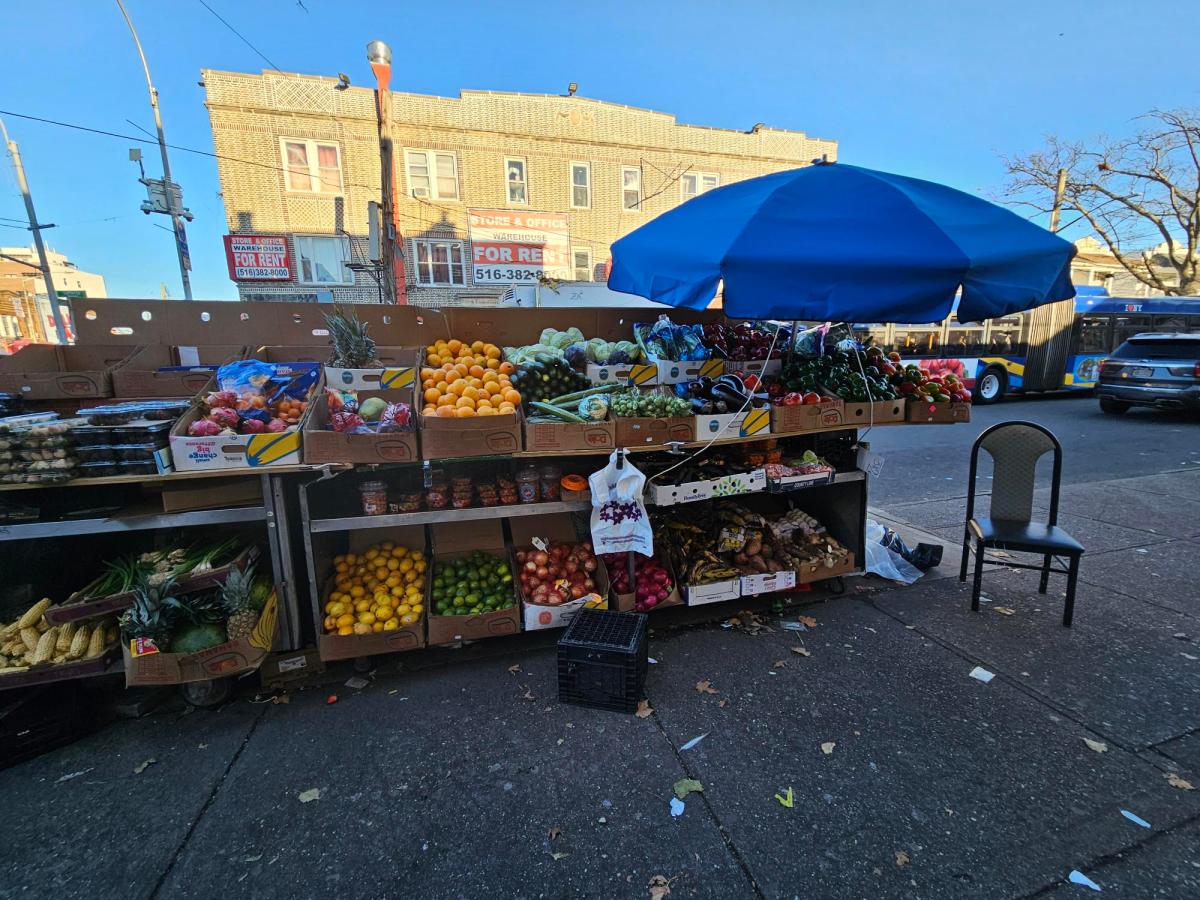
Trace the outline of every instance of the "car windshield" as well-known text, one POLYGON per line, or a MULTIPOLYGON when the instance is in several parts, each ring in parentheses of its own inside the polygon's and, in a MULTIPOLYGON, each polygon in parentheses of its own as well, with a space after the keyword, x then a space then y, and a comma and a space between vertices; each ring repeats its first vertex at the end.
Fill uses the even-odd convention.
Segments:
POLYGON ((1200 339, 1194 340, 1140 340, 1132 339, 1121 344, 1113 354, 1113 358, 1120 359, 1173 359, 1200 360, 1200 339))

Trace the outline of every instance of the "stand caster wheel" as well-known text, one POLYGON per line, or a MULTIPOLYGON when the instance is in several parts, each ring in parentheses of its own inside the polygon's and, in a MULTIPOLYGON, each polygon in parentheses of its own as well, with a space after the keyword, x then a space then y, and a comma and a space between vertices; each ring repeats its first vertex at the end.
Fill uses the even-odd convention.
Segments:
POLYGON ((369 673, 373 668, 371 657, 360 657, 352 659, 354 672, 361 675, 369 673))
POLYGON ((179 690, 182 697, 190 706, 201 708, 215 708, 227 700, 231 692, 231 681, 227 678, 211 680, 185 683, 179 686, 179 690))
POLYGON ((846 584, 843 576, 838 576, 829 580, 825 583, 828 589, 833 595, 841 595, 845 593, 846 589, 846 584))

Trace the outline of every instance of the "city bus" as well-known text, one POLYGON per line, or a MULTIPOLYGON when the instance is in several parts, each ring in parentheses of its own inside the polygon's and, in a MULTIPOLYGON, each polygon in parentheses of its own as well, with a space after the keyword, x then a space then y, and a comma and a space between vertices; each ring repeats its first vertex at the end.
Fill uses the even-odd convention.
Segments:
POLYGON ((946 321, 924 325, 881 324, 855 325, 857 336, 936 373, 952 372, 972 390, 975 403, 996 403, 1010 394, 1033 391, 1090 390, 1096 385, 1100 362, 1128 337, 1141 332, 1200 332, 1200 298, 1151 297, 1147 298, 1109 297, 1103 288, 1078 287, 1075 300, 1050 303, 1030 310, 978 323, 960 323, 953 311, 946 321))

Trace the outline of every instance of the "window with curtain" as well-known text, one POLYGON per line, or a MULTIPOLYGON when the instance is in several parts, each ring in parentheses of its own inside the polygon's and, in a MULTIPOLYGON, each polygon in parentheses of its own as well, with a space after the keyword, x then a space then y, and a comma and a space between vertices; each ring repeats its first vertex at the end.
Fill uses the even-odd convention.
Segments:
POLYGON ((642 195, 641 176, 641 170, 636 167, 622 167, 622 208, 628 210, 639 210, 641 206, 642 195))
POLYGON ((466 284, 463 241, 414 240, 413 245, 417 282, 422 285, 435 286, 461 286, 466 284))
POLYGON ((451 152, 419 150, 406 150, 405 155, 406 167, 410 194, 417 198, 448 200, 460 200, 456 156, 451 152))
POLYGON ((354 273, 345 266, 350 260, 349 239, 343 236, 319 236, 297 235, 295 239, 297 258, 299 262, 298 281, 303 284, 320 285, 351 285, 355 283, 354 273))
POLYGON ((720 186, 720 176, 714 173, 693 172, 684 172, 680 179, 681 191, 681 201, 685 201, 720 186))
POLYGON ((585 162, 572 162, 570 166, 571 178, 571 208, 591 208, 590 164, 585 162))
POLYGON ((526 172, 526 161, 522 158, 505 158, 505 177, 507 189, 507 199, 510 204, 524 204, 528 203, 526 172))
POLYGON ((288 191, 333 194, 341 194, 343 189, 339 148, 337 144, 310 140, 285 138, 281 142, 281 151, 283 156, 286 187, 288 191))

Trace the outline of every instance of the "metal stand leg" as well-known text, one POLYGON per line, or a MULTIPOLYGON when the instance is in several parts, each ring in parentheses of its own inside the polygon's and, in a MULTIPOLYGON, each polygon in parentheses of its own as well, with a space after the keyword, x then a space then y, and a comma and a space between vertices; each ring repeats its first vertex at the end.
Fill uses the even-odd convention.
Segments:
POLYGON ((1063 622, 1063 627, 1072 627, 1073 615, 1077 580, 1081 557, 1078 553, 1071 557, 1069 566, 1063 622))
POLYGON ((964 535, 962 543, 962 554, 960 566, 960 582, 966 582, 968 564, 970 553, 970 532, 968 527, 964 527, 964 535))
POLYGON ((292 650, 300 647, 300 624, 298 616, 298 599, 290 539, 283 482, 280 477, 264 473, 261 477, 264 508, 267 514, 268 538, 273 574, 278 596, 278 623, 273 650, 292 650))
POLYGON ((975 554, 974 577, 973 582, 971 610, 978 613, 980 607, 980 598, 984 559, 984 546, 982 540, 977 540, 974 549, 975 554))
POLYGON ((1047 593, 1049 577, 1051 569, 1051 564, 1054 557, 1050 554, 1045 554, 1043 565, 1041 572, 1038 592, 1042 594, 1047 593))

